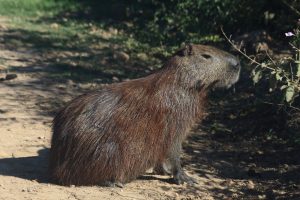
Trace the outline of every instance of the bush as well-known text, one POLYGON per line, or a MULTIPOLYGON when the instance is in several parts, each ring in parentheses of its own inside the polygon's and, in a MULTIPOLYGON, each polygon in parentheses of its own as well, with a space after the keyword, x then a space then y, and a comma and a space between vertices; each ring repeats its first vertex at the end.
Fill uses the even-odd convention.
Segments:
POLYGON ((289 28, 289 23, 299 14, 291 8, 300 8, 296 0, 275 0, 271 3, 267 0, 256 1, 250 0, 238 1, 240 0, 185 0, 187 1, 173 0, 160 1, 158 0, 124 0, 120 1, 114 0, 108 2, 104 1, 88 0, 81 2, 87 6, 90 13, 99 18, 122 21, 128 21, 133 23, 132 30, 143 41, 158 45, 163 44, 171 45, 187 41, 197 42, 208 41, 215 41, 221 39, 215 35, 220 33, 220 26, 223 26, 225 31, 237 33, 266 28, 273 32, 283 32, 289 28))

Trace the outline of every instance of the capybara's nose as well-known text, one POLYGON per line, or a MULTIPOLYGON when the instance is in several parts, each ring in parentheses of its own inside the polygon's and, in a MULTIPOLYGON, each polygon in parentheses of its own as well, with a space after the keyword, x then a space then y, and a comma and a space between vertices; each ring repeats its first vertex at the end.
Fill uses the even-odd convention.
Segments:
POLYGON ((240 63, 239 59, 234 56, 230 55, 227 57, 227 59, 228 61, 231 66, 237 69, 241 68, 240 67, 240 63))

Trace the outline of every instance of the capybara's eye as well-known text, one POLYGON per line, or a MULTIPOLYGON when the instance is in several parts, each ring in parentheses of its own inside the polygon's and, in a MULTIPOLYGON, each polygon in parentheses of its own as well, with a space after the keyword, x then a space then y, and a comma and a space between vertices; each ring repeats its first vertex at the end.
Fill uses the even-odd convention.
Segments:
POLYGON ((201 54, 202 57, 206 59, 210 59, 212 57, 208 54, 201 54))

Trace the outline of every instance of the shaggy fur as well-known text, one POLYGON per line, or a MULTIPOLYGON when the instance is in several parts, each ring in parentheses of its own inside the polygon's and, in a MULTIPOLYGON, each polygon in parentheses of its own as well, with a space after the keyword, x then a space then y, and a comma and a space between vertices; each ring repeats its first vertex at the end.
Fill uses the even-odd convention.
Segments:
POLYGON ((205 111, 206 94, 208 89, 212 87, 223 87, 228 88, 238 80, 240 68, 238 60, 230 54, 209 46, 197 45, 188 45, 172 56, 162 69, 153 74, 146 77, 125 82, 108 85, 101 89, 78 97, 70 102, 67 106, 58 113, 53 122, 53 134, 50 155, 50 169, 52 178, 61 185, 85 185, 115 183, 127 183, 143 173, 148 169, 168 161, 171 165, 171 171, 177 183, 189 182, 195 182, 183 172, 180 163, 181 144, 194 124, 203 118, 205 111))

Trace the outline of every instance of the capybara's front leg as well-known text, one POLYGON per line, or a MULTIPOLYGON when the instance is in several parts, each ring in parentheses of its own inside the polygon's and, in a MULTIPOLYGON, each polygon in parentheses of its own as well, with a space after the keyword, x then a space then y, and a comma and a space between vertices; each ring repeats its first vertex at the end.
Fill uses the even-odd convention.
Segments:
POLYGON ((177 144, 172 150, 169 158, 172 166, 172 171, 174 182, 177 184, 181 184, 186 183, 191 185, 197 183, 197 181, 193 178, 187 175, 184 171, 181 165, 180 153, 182 148, 181 143, 177 144))
POLYGON ((197 184, 197 181, 193 178, 187 175, 183 170, 181 166, 179 168, 178 166, 174 173, 173 171, 174 182, 177 184, 182 184, 186 182, 186 183, 190 185, 195 184, 197 184))

